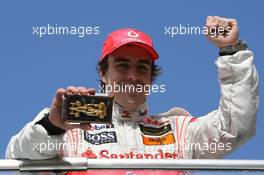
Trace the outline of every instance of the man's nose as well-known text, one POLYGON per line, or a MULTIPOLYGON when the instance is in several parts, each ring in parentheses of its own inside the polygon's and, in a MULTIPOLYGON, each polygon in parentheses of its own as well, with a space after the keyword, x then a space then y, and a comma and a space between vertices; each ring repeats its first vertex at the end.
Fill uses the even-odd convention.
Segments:
POLYGON ((136 81, 138 78, 138 73, 136 68, 131 68, 128 75, 128 79, 133 80, 131 81, 136 81))

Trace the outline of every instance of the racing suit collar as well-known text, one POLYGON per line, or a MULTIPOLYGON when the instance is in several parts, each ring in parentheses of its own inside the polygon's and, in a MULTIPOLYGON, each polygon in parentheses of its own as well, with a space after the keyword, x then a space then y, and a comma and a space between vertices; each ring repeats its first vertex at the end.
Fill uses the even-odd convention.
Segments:
POLYGON ((114 102, 113 109, 113 119, 115 119, 125 121, 139 121, 143 118, 148 114, 148 111, 146 101, 140 105, 137 109, 138 110, 125 110, 121 105, 116 102, 114 102))

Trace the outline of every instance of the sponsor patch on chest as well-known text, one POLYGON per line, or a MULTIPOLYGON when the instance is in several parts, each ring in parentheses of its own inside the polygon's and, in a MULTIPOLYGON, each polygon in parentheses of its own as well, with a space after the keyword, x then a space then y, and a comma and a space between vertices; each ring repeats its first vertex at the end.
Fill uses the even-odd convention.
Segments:
POLYGON ((160 127, 149 127, 142 124, 139 124, 140 129, 142 133, 146 135, 159 136, 163 135, 170 132, 171 131, 172 131, 170 124, 165 125, 160 127))
POLYGON ((92 134, 88 132, 84 131, 84 138, 87 142, 92 144, 94 145, 98 145, 110 143, 116 143, 117 141, 117 139, 115 131, 104 132, 96 133, 97 134, 92 134))
POLYGON ((171 133, 165 135, 164 136, 156 137, 147 136, 143 134, 142 133, 143 143, 146 145, 152 146, 159 145, 166 145, 173 144, 175 143, 175 139, 173 134, 171 133))
POLYGON ((160 145, 164 145, 175 144, 175 141, 174 134, 173 134, 171 126, 168 120, 160 121, 150 118, 145 118, 140 124, 139 122, 139 127, 141 132, 143 143, 144 145, 153 146, 160 145))

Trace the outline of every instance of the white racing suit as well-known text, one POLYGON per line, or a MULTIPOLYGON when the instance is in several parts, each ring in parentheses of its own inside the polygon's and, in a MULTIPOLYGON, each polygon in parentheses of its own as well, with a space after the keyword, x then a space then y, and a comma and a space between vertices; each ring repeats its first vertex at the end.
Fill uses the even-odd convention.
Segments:
POLYGON ((64 134, 58 135, 49 135, 45 129, 40 125, 35 123, 44 117, 44 114, 50 112, 47 108, 41 111, 32 122, 30 122, 16 135, 12 137, 6 151, 6 158, 13 159, 48 159, 56 157, 86 157, 92 159, 187 159, 220 158, 232 151, 246 141, 255 134, 256 113, 259 105, 258 84, 258 75, 253 63, 253 55, 251 51, 241 51, 233 55, 223 56, 219 57, 216 62, 219 74, 219 80, 221 88, 221 96, 219 108, 204 116, 195 118, 191 116, 188 112, 180 108, 173 108, 165 113, 149 116, 147 112, 147 108, 146 104, 142 104, 137 111, 125 111, 118 105, 114 103, 113 114, 113 125, 97 124, 93 124, 91 129, 87 131, 76 129, 68 131, 64 134))

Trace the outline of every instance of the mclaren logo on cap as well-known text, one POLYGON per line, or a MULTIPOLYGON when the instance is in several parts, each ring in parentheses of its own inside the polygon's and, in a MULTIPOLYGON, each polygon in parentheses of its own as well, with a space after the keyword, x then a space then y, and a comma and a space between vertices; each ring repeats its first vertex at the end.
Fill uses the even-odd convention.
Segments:
POLYGON ((138 38, 139 36, 139 34, 134 31, 129 31, 128 34, 128 36, 134 38, 138 38))

